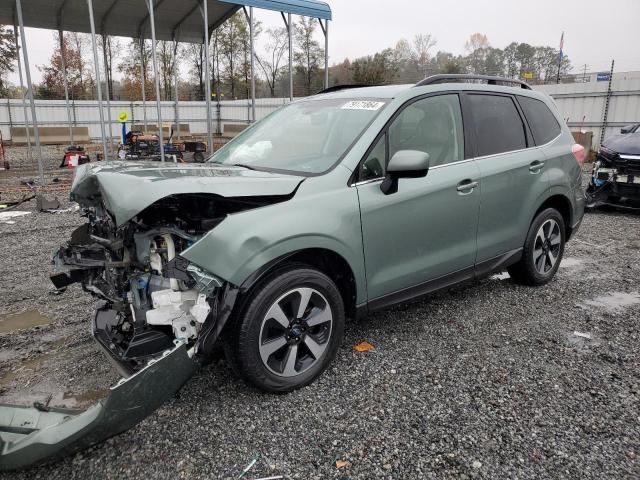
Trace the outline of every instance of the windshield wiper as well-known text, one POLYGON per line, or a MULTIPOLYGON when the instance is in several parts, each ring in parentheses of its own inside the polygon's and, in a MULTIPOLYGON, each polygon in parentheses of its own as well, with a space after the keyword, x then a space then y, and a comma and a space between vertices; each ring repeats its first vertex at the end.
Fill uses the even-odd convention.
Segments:
POLYGON ((256 168, 245 164, 241 164, 239 163, 237 164, 233 164, 230 166, 245 168, 251 170, 257 170, 256 168))

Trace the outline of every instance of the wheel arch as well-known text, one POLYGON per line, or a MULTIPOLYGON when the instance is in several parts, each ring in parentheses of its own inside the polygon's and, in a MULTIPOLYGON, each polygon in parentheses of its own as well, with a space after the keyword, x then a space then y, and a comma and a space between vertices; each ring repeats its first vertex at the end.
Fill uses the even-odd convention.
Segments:
POLYGON ((318 247, 314 248, 307 248, 290 252, 280 256, 266 263, 245 279, 240 288, 243 297, 263 279, 283 267, 292 263, 300 263, 317 269, 329 277, 336 285, 342 297, 345 309, 345 313, 348 318, 354 318, 356 314, 358 283, 352 267, 343 256, 330 249, 318 247))
POLYGON ((556 193, 545 199, 535 212, 530 223, 537 217, 539 213, 548 208, 554 208, 562 215, 565 225, 566 238, 568 241, 572 234, 573 216, 573 207, 569 198, 565 195, 560 193, 556 193))

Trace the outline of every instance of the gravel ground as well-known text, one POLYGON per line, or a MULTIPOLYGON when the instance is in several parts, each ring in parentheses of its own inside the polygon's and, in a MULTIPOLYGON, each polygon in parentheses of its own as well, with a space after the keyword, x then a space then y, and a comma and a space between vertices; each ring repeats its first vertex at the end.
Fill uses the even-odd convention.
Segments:
MULTIPOLYGON (((349 323, 342 348, 333 366, 314 385, 285 396, 261 394, 234 377, 223 361, 216 361, 199 372, 173 400, 130 431, 93 448, 49 466, 1 476, 10 479, 133 478, 238 478, 244 468, 256 459, 245 479, 281 475, 286 479, 377 478, 640 478, 640 216, 610 212, 588 214, 580 231, 567 248, 562 267, 554 281, 541 289, 518 286, 505 275, 498 275, 349 323), (364 339, 376 346, 372 352, 356 353, 351 346, 364 339), (348 462, 337 469, 336 461, 348 462)), ((50 252, 83 220, 76 214, 29 214, 12 225, 1 224, 0 328, 9 314, 37 310, 51 322, 25 330, 0 333, 0 400, 26 403, 53 395, 51 405, 85 406, 104 394, 104 389, 117 378, 90 338, 87 322, 94 303, 75 286, 62 295, 51 295, 47 278, 50 252)))

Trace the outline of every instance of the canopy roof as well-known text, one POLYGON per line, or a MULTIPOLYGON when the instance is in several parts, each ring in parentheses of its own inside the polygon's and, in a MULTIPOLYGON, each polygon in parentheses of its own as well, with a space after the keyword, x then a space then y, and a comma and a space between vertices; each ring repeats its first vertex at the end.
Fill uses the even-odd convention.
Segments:
MULTIPOLYGON (((24 26, 28 27, 91 33, 88 14, 87 0, 22 0, 24 26)), ((93 4, 96 27, 96 33, 135 38, 139 37, 150 38, 149 13, 146 4, 148 0, 94 0, 93 4)), ((203 39, 203 19, 200 9, 200 0, 155 0, 156 39, 161 40, 172 40, 175 35, 178 40, 184 42, 200 43, 203 39)), ((208 10, 209 31, 216 28, 243 6, 247 6, 330 20, 331 10, 328 4, 315 0, 207 0, 208 10)), ((14 24, 15 2, 11 0, 1 0, 0 5, 0 24, 14 24)))

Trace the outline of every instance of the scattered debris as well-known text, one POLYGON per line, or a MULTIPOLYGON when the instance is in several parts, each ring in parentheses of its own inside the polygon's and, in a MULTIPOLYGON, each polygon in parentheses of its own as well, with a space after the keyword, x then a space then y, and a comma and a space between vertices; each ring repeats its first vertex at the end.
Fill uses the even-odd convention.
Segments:
POLYGON ((472 463, 472 467, 475 469, 480 469, 482 467, 482 463, 480 461, 476 460, 472 463))
POLYGON ((61 205, 58 199, 54 197, 54 199, 50 200, 46 198, 42 195, 37 195, 36 200, 36 210, 39 212, 47 211, 51 211, 59 209, 61 205))
POLYGON ((339 469, 348 468, 351 466, 351 462, 347 460, 336 460, 336 468, 339 469))
POLYGON ((247 466, 238 477, 238 479, 243 478, 251 469, 257 463, 258 457, 257 455, 247 466))
POLYGON ((11 224, 16 222, 11 221, 10 219, 30 214, 32 212, 26 211, 0 211, 0 222, 3 223, 7 223, 11 224))
POLYGON ((375 347, 370 343, 366 341, 363 341, 359 343, 354 345, 353 348, 356 352, 365 352, 374 350, 375 347))
POLYGON ((574 336, 586 339, 592 339, 592 338, 591 334, 587 333, 577 332, 579 331, 574 331, 573 334, 574 336))
POLYGON ((510 277, 509 273, 505 271, 491 276, 490 279, 495 280, 505 280, 510 279, 510 277))
POLYGON ((0 206, 0 210, 2 210, 6 211, 11 209, 16 208, 20 205, 35 198, 35 194, 33 195, 28 196, 25 194, 20 200, 11 202, 3 202, 0 206))

